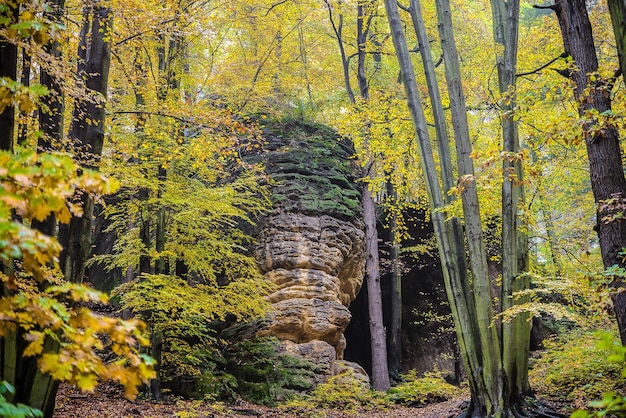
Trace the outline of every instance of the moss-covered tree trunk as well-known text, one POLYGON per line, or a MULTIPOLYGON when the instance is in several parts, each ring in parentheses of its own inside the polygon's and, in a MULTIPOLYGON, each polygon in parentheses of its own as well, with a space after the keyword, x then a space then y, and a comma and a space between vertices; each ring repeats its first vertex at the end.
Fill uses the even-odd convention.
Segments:
MULTIPOLYGON (((515 293, 522 290, 530 283, 526 274, 527 264, 527 240, 521 231, 522 220, 518 215, 519 208, 523 205, 523 171, 521 159, 516 157, 520 151, 520 144, 517 125, 514 115, 516 107, 516 80, 519 6, 519 0, 504 1, 500 0, 491 0, 495 44, 499 47, 496 58, 499 90, 502 97, 500 103, 504 158, 503 165, 502 205, 502 277, 501 310, 506 311, 519 302, 515 300, 515 293)), ((528 360, 530 341, 530 324, 527 314, 520 314, 510 320, 502 323, 502 358, 506 382, 505 389, 505 404, 510 405, 519 404, 530 390, 528 383, 528 360)))

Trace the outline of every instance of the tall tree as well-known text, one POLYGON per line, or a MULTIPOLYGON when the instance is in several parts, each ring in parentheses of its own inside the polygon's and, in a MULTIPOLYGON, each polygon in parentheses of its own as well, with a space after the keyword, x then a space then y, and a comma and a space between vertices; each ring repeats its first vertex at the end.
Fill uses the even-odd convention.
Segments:
MULTIPOLYGON (((105 110, 111 54, 112 11, 100 1, 84 5, 83 12, 83 23, 78 50, 78 62, 77 73, 86 90, 87 98, 76 98, 69 133, 70 144, 82 167, 98 171, 104 142, 105 110)), ((75 197, 80 203, 83 212, 81 216, 73 216, 69 224, 60 228, 59 239, 64 248, 60 261, 65 278, 73 282, 82 282, 85 270, 85 264, 90 255, 92 236, 92 222, 94 207, 93 198, 84 193, 80 193, 75 197)))
MULTIPOLYGON (((363 186, 362 201, 365 229, 366 261, 366 283, 368 294, 368 305, 372 368, 372 385, 374 389, 384 391, 390 387, 386 337, 383 319, 382 295, 380 281, 380 268, 377 225, 376 227, 376 204, 368 183, 363 186)), ((366 73, 366 46, 373 16, 369 9, 373 3, 366 1, 357 1, 357 80, 359 89, 360 99, 364 101, 369 101, 369 85, 366 73)), ((342 57, 344 80, 348 95, 353 104, 357 101, 351 87, 349 62, 346 58, 343 35, 343 15, 339 15, 339 24, 335 23, 331 4, 326 1, 330 16, 342 57)), ((374 158, 370 156, 364 167, 364 177, 370 177, 374 168, 374 158)), ((369 133, 365 133, 363 146, 367 151, 369 133)))
MULTIPOLYGON (((496 48, 496 63, 498 74, 498 85, 501 96, 499 102, 503 149, 505 157, 503 163, 502 200, 502 267, 501 310, 505 311, 518 302, 515 293, 530 287, 529 277, 526 273, 528 267, 527 256, 528 248, 527 239, 522 230, 522 220, 518 214, 523 203, 523 172, 518 129, 515 112, 516 106, 516 82, 519 18, 520 7, 519 0, 492 0, 493 31, 496 48)), ((512 319, 502 323, 501 340, 504 348, 502 358, 506 382, 505 389, 505 399, 510 403, 519 403, 530 390, 528 379, 528 362, 530 343, 530 325, 528 314, 518 314, 512 319)))
MULTIPOLYGON (((443 184, 457 184, 453 190, 461 196, 465 234, 465 243, 458 235, 455 216, 445 217, 443 213, 446 205, 441 189, 421 100, 396 1, 386 0, 385 4, 396 52, 403 76, 407 99, 419 146, 421 160, 431 203, 431 213, 443 268, 446 288, 454 319, 461 353, 468 376, 472 397, 471 404, 463 416, 474 417, 505 417, 528 416, 522 396, 526 389, 524 375, 506 365, 507 359, 526 356, 526 351, 521 347, 503 345, 496 316, 499 310, 494 304, 482 228, 476 183, 471 155, 472 150, 458 55, 452 25, 450 2, 446 0, 436 0, 439 35, 443 54, 453 130, 455 138, 458 180, 450 179, 451 169, 447 167, 452 159, 444 141, 439 141, 439 158, 448 160, 442 166, 443 184), (517 384, 518 378, 523 389, 509 388, 509 384, 517 384), (467 268, 465 261, 466 243, 469 262, 467 268)), ((414 0, 410 8, 424 58, 432 106, 439 106, 434 102, 440 100, 434 85, 434 71, 427 43, 423 21, 419 17, 420 3, 414 0)), ((517 231, 513 223, 513 229, 507 237, 512 254, 512 263, 517 264, 517 254, 514 250, 518 240, 517 231)), ((445 123, 440 119, 438 136, 445 139, 445 123)), ((514 60, 502 61, 513 68, 513 77, 509 79, 514 81, 514 60)), ((507 19, 517 19, 514 5, 507 19)), ((516 37, 513 31, 506 34, 513 41, 516 37)), ((506 197, 504 204, 511 204, 511 197, 506 197)), ((506 82, 504 91, 508 91, 511 82, 506 82)), ((506 54, 512 54, 515 50, 507 49, 506 54)), ((516 127, 505 125, 512 132, 516 127)), ((523 363, 519 370, 526 371, 523 363)), ((528 337, 520 331, 519 336, 528 337)), ((512 342, 510 335, 506 341, 512 342)))
MULTIPOLYGON (((626 180, 623 169, 619 134, 614 124, 601 125, 597 116, 611 112, 611 95, 605 93, 613 82, 598 76, 598 62, 591 23, 588 14, 585 0, 557 0, 554 6, 550 6, 556 13, 561 31, 565 53, 572 58, 573 66, 566 72, 574 84, 574 94, 579 103, 578 112, 583 121, 582 132, 588 155, 591 185, 597 208, 597 230, 604 267, 625 266, 624 259, 620 254, 626 246, 626 224, 621 213, 626 197, 626 180)), ((616 289, 612 296, 614 310, 622 343, 626 345, 626 292, 621 291, 626 287, 621 278, 615 277, 613 285, 616 289)))

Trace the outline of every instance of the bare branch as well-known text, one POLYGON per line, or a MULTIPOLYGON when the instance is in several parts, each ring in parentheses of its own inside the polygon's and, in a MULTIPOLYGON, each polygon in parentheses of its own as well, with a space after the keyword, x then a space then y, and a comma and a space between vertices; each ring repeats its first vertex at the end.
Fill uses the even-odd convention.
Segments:
POLYGON ((560 59, 568 57, 566 53, 563 53, 557 57, 554 58, 545 64, 541 66, 536 69, 530 71, 517 74, 516 77, 519 77, 534 74, 539 72, 560 59))

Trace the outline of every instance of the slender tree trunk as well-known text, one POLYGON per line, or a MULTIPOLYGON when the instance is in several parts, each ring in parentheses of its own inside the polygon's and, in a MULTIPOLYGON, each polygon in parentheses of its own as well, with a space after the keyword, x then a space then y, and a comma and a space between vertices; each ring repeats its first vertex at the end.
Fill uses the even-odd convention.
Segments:
MULTIPOLYGON (((42 103, 45 107, 39 110, 39 124, 43 134, 38 141, 38 150, 41 152, 56 150, 60 149, 62 145, 63 135, 65 99, 58 77, 42 68, 40 76, 40 80, 42 85, 48 88, 49 94, 42 97, 42 103)), ((65 0, 56 0, 51 3, 52 10, 46 13, 48 18, 55 22, 60 23, 64 12, 65 0)), ((61 58, 61 52, 59 43, 55 38, 44 46, 44 51, 56 59, 61 58)))
POLYGON ((626 3, 622 0, 607 0, 615 37, 620 65, 620 70, 625 80, 626 78, 626 3))
POLYGON ((492 326, 494 316, 493 300, 485 250, 473 164, 471 157, 471 142, 468 126, 464 94, 461 82, 460 66, 452 26, 450 5, 449 0, 437 0, 438 26, 444 59, 446 75, 456 147, 459 180, 462 187, 461 193, 465 226, 465 232, 469 253, 472 282, 470 291, 474 298, 469 300, 468 305, 474 304, 476 312, 475 325, 478 332, 478 341, 473 349, 477 350, 476 355, 480 361, 477 375, 472 376, 468 374, 468 378, 477 380, 476 385, 478 391, 472 394, 474 405, 485 416, 498 416, 504 413, 500 344, 496 327, 492 326), (481 390, 481 381, 484 386, 481 390))
MULTIPOLYGON (((384 391, 390 387, 386 338, 383 320, 382 297, 380 282, 380 274, 378 240, 376 224, 375 202, 369 187, 365 185, 362 192, 362 201, 366 231, 366 274, 365 278, 368 291, 368 302, 371 352, 372 358, 372 385, 374 389, 384 391)), ((369 87, 365 72, 366 43, 370 20, 366 20, 364 4, 359 1, 357 5, 357 74, 360 97, 364 100, 369 100, 369 87)), ((343 16, 339 15, 339 24, 337 25, 330 2, 325 0, 329 13, 329 18, 336 36, 341 54, 346 91, 351 102, 356 104, 356 99, 350 83, 349 62, 345 50, 342 32, 343 26, 343 16)), ((370 159, 364 172, 368 176, 372 163, 370 159)), ((366 138, 364 147, 368 146, 366 138)))
POLYGON ((548 246, 549 247, 551 262, 554 270, 554 274, 558 277, 562 276, 563 272, 560 258, 560 254, 556 244, 557 240, 555 234, 554 223, 552 217, 552 212, 546 200, 545 190, 543 182, 543 176, 540 172, 537 181, 537 189, 538 193, 537 197, 539 201, 539 207, 542 213, 543 218, 546 230, 548 246))
POLYGON ((355 103, 356 99, 351 85, 350 78, 349 61, 345 49, 343 37, 343 16, 341 13, 338 18, 340 20, 336 23, 332 7, 329 0, 324 0, 326 4, 329 14, 329 19, 333 28, 338 44, 341 56, 343 73, 346 92, 351 102, 355 103))
MULTIPOLYGON (((0 114, 0 150, 13 151, 13 146, 15 130, 15 110, 14 106, 10 105, 5 107, 0 114)), ((7 41, 0 41, 0 77, 5 77, 11 80, 17 80, 17 46, 7 41)), ((6 27, 16 22, 18 18, 18 7, 13 5, 16 3, 6 4, 7 8, 2 17, 8 17, 6 27)))
MULTIPOLYGON (((623 169, 619 134, 614 126, 605 126, 601 129, 592 129, 599 124, 593 113, 601 114, 611 110, 611 98, 600 87, 607 82, 598 77, 592 82, 589 75, 598 71, 598 63, 591 25, 586 8, 585 0, 557 0, 554 9, 557 15, 563 39, 565 52, 573 59, 576 69, 571 71, 570 76, 575 85, 574 92, 579 104, 579 114, 584 119, 583 132, 589 161, 590 179, 595 201, 598 206, 597 217, 597 228, 602 258, 605 269, 614 265, 625 266, 619 254, 626 245, 626 224, 620 209, 626 202, 626 182, 623 169)), ((612 297, 616 317, 622 343, 626 345, 626 292, 616 290, 612 297)), ((615 277, 614 286, 622 291, 625 286, 622 279, 615 277)))
MULTIPOLYGON (((166 237, 166 209, 162 204, 157 213, 155 248, 159 256, 155 262, 155 272, 158 274, 167 274, 169 271, 169 267, 166 258, 161 254, 165 251, 166 237)), ((157 179, 159 184, 158 198, 162 198, 162 191, 166 178, 166 170, 161 165, 158 169, 158 175, 157 179)))
MULTIPOLYGON (((527 238, 520 232, 522 220, 518 217, 518 210, 523 204, 523 171, 521 159, 517 158, 520 148, 517 123, 514 116, 516 105, 516 80, 519 6, 519 0, 491 0, 495 43, 502 48, 497 50, 496 63, 498 71, 499 88, 502 98, 500 102, 504 157, 503 166, 502 205, 502 312, 521 301, 514 301, 514 294, 524 289, 524 285, 528 282, 527 269, 527 238)), ((505 402, 510 405, 518 404, 530 389, 527 378, 528 356, 530 341, 530 325, 527 314, 521 314, 502 324, 502 354, 504 371, 507 381, 505 387, 505 402)))
MULTIPOLYGON (((366 229, 365 233, 367 258, 366 259, 366 280, 368 292, 369 323, 370 327, 372 362, 372 385, 375 390, 384 391, 388 390, 390 386, 385 329, 383 320, 382 297, 380 282, 380 269, 378 239, 376 220, 375 202, 369 187, 365 184, 362 195, 364 218, 366 229)), ((357 71, 357 77, 360 95, 363 100, 369 100, 369 87, 365 71, 366 41, 369 30, 369 20, 366 21, 364 5, 359 1, 357 8, 357 60, 358 64, 357 71)), ((373 165, 371 158, 364 173, 369 176, 373 165)), ((367 132, 363 146, 367 149, 368 145, 369 132, 367 132)))
MULTIPOLYGON (((402 373, 402 342, 401 338, 402 322, 402 280, 400 254, 400 244, 396 233, 397 225, 397 216, 394 212, 392 216, 389 227, 390 233, 389 246, 390 244, 391 274, 391 311, 389 339, 388 347, 389 349, 389 372, 391 377, 399 381, 402 373)), ((393 199, 395 204, 397 201, 397 195, 390 180, 387 183, 387 190, 388 198, 393 199)))
MULTIPOLYGON (((31 58, 29 54, 23 49, 22 56, 22 65, 21 84, 26 87, 30 87, 31 67, 31 58)), ((24 123, 19 125, 18 133, 17 144, 21 146, 26 145, 27 141, 28 123, 24 123)))

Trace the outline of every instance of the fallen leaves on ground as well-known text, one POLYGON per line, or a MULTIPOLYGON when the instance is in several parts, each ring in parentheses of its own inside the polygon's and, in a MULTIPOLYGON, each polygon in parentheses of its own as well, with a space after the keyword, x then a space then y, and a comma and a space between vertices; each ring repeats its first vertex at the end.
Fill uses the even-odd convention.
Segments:
POLYGON ((57 395, 55 412, 52 418, 158 418, 162 417, 183 418, 239 418, 244 417, 283 418, 358 418, 362 417, 375 418, 440 418, 457 417, 468 400, 462 397, 420 408, 412 408, 396 406, 384 410, 355 412, 335 410, 311 411, 310 415, 301 413, 293 414, 277 408, 271 408, 240 401, 231 404, 177 399, 157 403, 142 399, 128 401, 123 396, 123 389, 111 384, 99 385, 95 393, 85 393, 68 385, 61 385, 57 395))

